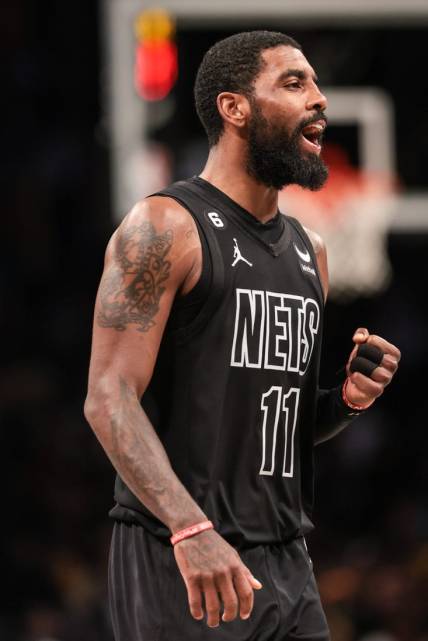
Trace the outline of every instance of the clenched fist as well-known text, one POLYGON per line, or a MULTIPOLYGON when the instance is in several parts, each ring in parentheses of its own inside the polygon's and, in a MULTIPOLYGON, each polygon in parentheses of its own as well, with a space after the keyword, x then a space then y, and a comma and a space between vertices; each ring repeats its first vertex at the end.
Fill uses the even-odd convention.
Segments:
POLYGON ((353 339, 355 346, 350 355, 346 368, 348 378, 346 386, 346 397, 349 402, 356 406, 368 407, 382 394, 385 388, 391 381, 398 367, 401 355, 398 348, 377 335, 371 335, 366 328, 358 328, 354 334, 353 339), (360 364, 359 371, 352 367, 352 361, 357 357, 358 349, 362 344, 373 349, 366 349, 365 356, 360 364))

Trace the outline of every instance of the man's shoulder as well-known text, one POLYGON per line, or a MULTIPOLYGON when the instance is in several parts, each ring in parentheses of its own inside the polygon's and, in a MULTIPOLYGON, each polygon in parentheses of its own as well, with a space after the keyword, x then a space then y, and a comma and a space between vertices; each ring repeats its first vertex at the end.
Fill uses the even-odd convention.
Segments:
POLYGON ((313 247, 316 257, 325 300, 327 299, 329 284, 327 257, 327 251, 325 243, 321 236, 316 232, 310 229, 303 227, 313 247))
POLYGON ((169 282, 175 284, 176 288, 186 286, 187 281, 192 275, 200 261, 200 242, 195 222, 189 212, 172 198, 157 195, 153 195, 138 201, 124 218, 112 236, 106 250, 106 266, 111 261, 119 261, 128 269, 140 261, 156 261, 159 267, 162 261, 167 261, 172 277, 169 282))
POLYGON ((124 220, 125 225, 132 225, 145 223, 149 223, 157 227, 171 227, 178 230, 183 226, 188 226, 192 221, 192 217, 187 209, 175 199, 167 194, 154 194, 143 199, 135 204, 124 220))
POLYGON ((313 230, 306 227, 307 226, 302 226, 312 245, 315 253, 317 255, 325 253, 326 249, 325 243, 323 239, 320 234, 313 230))

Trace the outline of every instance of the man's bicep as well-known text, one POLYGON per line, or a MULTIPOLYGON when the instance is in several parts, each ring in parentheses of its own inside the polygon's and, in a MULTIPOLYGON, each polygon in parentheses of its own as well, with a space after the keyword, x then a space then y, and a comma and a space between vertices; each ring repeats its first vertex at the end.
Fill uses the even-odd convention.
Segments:
POLYGON ((143 210, 130 214, 112 238, 107 251, 105 265, 96 301, 94 323, 93 350, 91 368, 92 380, 97 370, 99 375, 107 370, 125 378, 142 394, 150 379, 163 333, 174 297, 186 273, 186 264, 179 260, 181 236, 179 228, 166 216, 153 216, 152 212, 143 210))
POLYGON ((107 262, 99 290, 96 319, 98 326, 115 330, 121 332, 131 328, 139 332, 146 332, 155 326, 157 317, 161 308, 161 299, 170 283, 168 283, 171 275, 171 250, 173 239, 173 229, 157 230, 151 220, 143 218, 129 223, 117 234, 112 249, 112 256, 107 262))

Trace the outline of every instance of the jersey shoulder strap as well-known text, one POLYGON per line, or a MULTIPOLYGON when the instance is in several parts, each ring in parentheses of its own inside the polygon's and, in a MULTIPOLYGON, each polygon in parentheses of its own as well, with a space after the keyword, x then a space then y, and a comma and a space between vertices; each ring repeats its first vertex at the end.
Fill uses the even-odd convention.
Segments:
POLYGON ((208 247, 208 252, 203 252, 203 260, 210 260, 209 270, 203 264, 203 272, 211 273, 211 285, 210 292, 197 315, 189 324, 174 331, 174 339, 179 342, 184 342, 190 339, 205 326, 217 308, 223 293, 224 285, 224 267, 222 254, 212 227, 208 222, 206 216, 212 206, 206 193, 197 185, 191 181, 183 180, 175 183, 151 195, 153 196, 170 197, 186 209, 195 221, 201 240, 202 247, 208 247))
POLYGON ((312 259, 317 275, 321 293, 321 300, 325 301, 324 300, 324 292, 323 288, 322 281, 319 270, 317 257, 315 252, 314 247, 309 237, 302 224, 296 218, 286 215, 286 219, 297 234, 300 240, 301 240, 308 251, 312 259))

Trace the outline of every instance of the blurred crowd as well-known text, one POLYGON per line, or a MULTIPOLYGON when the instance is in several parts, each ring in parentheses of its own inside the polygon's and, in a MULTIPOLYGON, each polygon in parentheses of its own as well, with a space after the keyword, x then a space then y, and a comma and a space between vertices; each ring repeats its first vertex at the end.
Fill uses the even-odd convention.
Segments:
MULTIPOLYGON (((107 514, 112 502, 113 471, 82 415, 89 355, 92 308, 107 239, 112 230, 106 148, 99 97, 99 69, 96 6, 75 12, 65 3, 50 1, 42 12, 36 10, 36 2, 5 0, 1 7, 0 46, 4 97, 1 107, 4 122, 2 188, 2 250, 0 254, 0 320, 3 339, 0 373, 0 433, 4 484, 1 558, 0 641, 112 641, 106 594, 108 549, 111 526, 107 514)), ((383 400, 344 434, 318 448, 316 529, 308 540, 334 641, 428 641, 428 530, 426 453, 428 444, 425 378, 427 355, 425 291, 418 275, 424 273, 428 236, 390 237, 389 248, 395 278, 387 292, 375 300, 358 300, 347 306, 332 303, 328 306, 322 375, 325 386, 337 384, 336 370, 344 364, 355 325, 365 325, 399 345, 403 353, 401 372, 383 400)))

